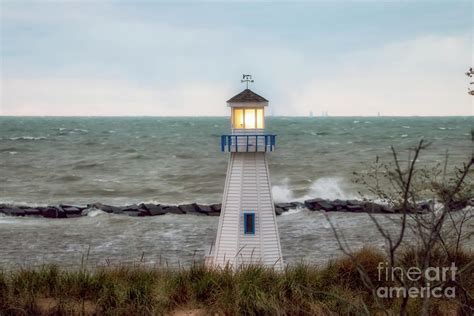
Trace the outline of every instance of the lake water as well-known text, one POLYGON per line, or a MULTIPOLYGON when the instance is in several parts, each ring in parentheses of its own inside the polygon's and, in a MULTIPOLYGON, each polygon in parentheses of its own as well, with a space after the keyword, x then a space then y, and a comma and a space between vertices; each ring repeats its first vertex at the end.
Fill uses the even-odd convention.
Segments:
MULTIPOLYGON (((220 135, 229 132, 229 120, 224 118, 29 118, 0 117, 0 203, 24 203, 32 205, 99 202, 121 205, 143 202, 169 203, 174 204, 185 202, 215 203, 221 200, 228 156, 220 151, 220 135)), ((421 137, 432 143, 420 158, 420 165, 432 166, 442 162, 448 149, 450 166, 459 165, 472 155, 471 130, 474 125, 474 117, 404 118, 381 117, 367 118, 301 118, 269 117, 266 130, 277 134, 277 150, 268 157, 275 201, 302 200, 309 197, 336 198, 354 198, 365 189, 353 182, 353 172, 365 171, 377 156, 386 161, 391 159, 390 144, 399 149, 402 160, 408 159, 407 148, 414 146, 421 137)), ((97 213, 82 218, 58 220, 0 217, 0 265, 56 263, 63 265, 79 265, 83 255, 89 251, 89 263, 138 261, 142 255, 150 263, 186 264, 200 258, 215 236, 218 218, 171 215, 143 218, 97 213)), ((299 210, 278 217, 283 252, 286 262, 292 263, 297 261, 322 262, 337 254, 337 245, 327 222, 322 213, 299 210)), ((384 245, 366 214, 335 213, 330 215, 355 248, 365 244, 384 245)), ((394 223, 387 217, 382 217, 389 227, 394 223)))

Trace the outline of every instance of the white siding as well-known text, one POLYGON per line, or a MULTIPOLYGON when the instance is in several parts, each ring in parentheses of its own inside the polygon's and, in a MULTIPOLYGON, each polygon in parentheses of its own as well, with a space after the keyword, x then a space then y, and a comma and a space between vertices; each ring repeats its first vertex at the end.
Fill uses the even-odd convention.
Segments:
POLYGON ((283 265, 279 238, 273 201, 271 193, 271 186, 265 153, 232 153, 230 158, 225 187, 214 256, 214 265, 223 266, 228 263, 237 266, 241 264, 259 263, 281 269, 283 265), (244 222, 243 217, 244 211, 255 211, 255 235, 244 234, 243 226, 244 222))

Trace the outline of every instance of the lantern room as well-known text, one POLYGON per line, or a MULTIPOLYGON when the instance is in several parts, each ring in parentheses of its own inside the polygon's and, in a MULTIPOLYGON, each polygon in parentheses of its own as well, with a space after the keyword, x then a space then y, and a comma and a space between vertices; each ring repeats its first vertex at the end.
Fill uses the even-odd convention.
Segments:
POLYGON ((245 132, 245 130, 263 130, 265 126, 264 121, 264 110, 267 105, 268 107, 268 100, 257 94, 247 88, 243 91, 227 101, 228 106, 231 107, 231 118, 232 130, 240 132, 245 132))
POLYGON ((229 135, 221 135, 221 150, 228 152, 260 152, 273 151, 275 146, 275 139, 276 135, 264 133, 265 123, 265 109, 268 105, 268 100, 247 88, 227 101, 227 105, 231 108, 231 121, 232 133, 229 135))

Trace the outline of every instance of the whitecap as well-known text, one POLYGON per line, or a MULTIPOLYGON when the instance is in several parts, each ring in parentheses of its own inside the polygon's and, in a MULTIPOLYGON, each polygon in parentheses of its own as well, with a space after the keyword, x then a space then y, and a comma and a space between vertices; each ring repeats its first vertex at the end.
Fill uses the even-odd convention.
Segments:
POLYGON ((287 211, 282 213, 281 216, 284 216, 293 215, 301 212, 305 209, 303 208, 293 208, 295 209, 290 209, 287 211))
POLYGON ((101 182, 109 182, 109 180, 102 179, 100 178, 97 178, 93 179, 94 181, 101 182))
POLYGON ((411 127, 409 126, 402 126, 402 128, 409 129, 411 127))
POLYGON ((352 199, 356 198, 356 196, 346 191, 344 187, 344 179, 341 177, 322 177, 313 182, 309 190, 309 194, 299 199, 303 200, 316 197, 333 200, 336 199, 352 199))
POLYGON ((320 198, 332 200, 339 199, 347 200, 350 199, 355 199, 358 197, 346 190, 343 177, 322 177, 312 182, 307 194, 300 196, 295 196, 290 188, 288 184, 288 179, 285 179, 281 185, 276 185, 272 186, 272 194, 275 202, 284 202, 297 201, 302 202, 305 200, 313 198, 320 198))
POLYGON ((25 136, 21 136, 19 137, 13 137, 9 139, 12 140, 43 140, 47 138, 45 137, 41 137, 25 136))
POLYGON ((405 138, 409 136, 407 134, 403 134, 402 133, 401 138, 405 138))
POLYGON ((101 210, 95 209, 87 209, 82 212, 82 215, 86 215, 88 217, 95 217, 100 216, 107 215, 107 213, 101 210))
POLYGON ((9 153, 10 155, 14 155, 18 153, 19 152, 14 151, 10 151, 9 153))
POLYGON ((446 130, 446 127, 438 127, 438 129, 442 130, 446 130))
POLYGON ((281 185, 276 185, 272 186, 272 195, 275 202, 287 202, 291 201, 294 197, 292 192, 288 184, 288 179, 285 179, 281 185))

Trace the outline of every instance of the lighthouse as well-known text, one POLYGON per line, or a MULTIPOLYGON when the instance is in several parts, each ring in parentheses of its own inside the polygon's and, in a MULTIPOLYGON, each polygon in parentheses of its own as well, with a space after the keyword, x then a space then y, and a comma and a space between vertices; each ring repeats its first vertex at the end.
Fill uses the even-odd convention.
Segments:
POLYGON ((217 267, 231 266, 233 268, 254 264, 283 269, 283 263, 279 236, 272 194, 267 154, 275 150, 276 135, 265 132, 265 110, 268 106, 268 100, 249 89, 248 84, 253 81, 250 75, 243 75, 242 82, 246 82, 247 88, 228 100, 227 104, 231 112, 231 132, 227 135, 221 135, 221 151, 230 154, 224 189, 221 212, 214 249, 206 260, 208 264, 217 267))

